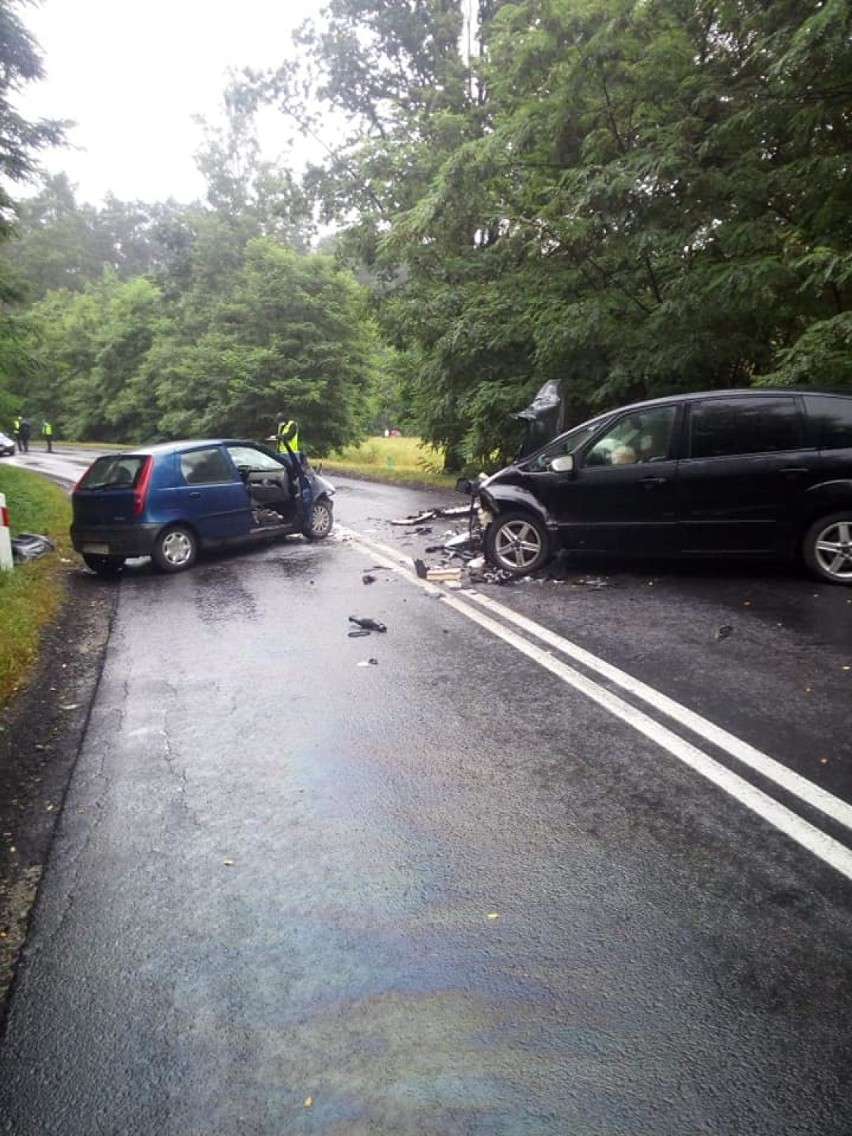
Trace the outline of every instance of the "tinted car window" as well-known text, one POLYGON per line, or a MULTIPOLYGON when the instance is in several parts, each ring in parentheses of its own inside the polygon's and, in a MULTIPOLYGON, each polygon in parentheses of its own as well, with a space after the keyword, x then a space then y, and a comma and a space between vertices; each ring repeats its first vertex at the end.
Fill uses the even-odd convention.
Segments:
POLYGON ((690 417, 690 455, 695 458, 775 452, 798 448, 802 445, 802 425, 795 398, 735 398, 707 400, 692 405, 690 417))
POLYGON ((816 428, 817 445, 822 449, 852 449, 852 399, 808 395, 804 397, 807 410, 816 428))
POLYGON ((144 456, 122 455, 113 455, 98 458, 82 477, 78 485, 80 489, 91 489, 132 487, 136 485, 141 470, 146 460, 144 456))
POLYGON ((235 480, 234 472, 221 450, 216 447, 185 452, 180 455, 181 472, 187 484, 205 484, 231 481, 235 480))

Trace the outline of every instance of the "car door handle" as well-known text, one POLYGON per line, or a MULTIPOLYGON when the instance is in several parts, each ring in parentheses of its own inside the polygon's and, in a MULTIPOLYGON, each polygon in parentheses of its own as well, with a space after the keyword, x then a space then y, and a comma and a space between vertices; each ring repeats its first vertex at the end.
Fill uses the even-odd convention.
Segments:
POLYGON ((646 487, 649 488, 666 483, 668 479, 664 477, 649 477, 651 476, 640 479, 641 483, 646 487))
POLYGON ((190 499, 197 499, 202 497, 200 491, 191 491, 189 495, 190 499))
POLYGON ((803 474, 808 472, 807 467, 782 467, 780 472, 784 474, 803 474))

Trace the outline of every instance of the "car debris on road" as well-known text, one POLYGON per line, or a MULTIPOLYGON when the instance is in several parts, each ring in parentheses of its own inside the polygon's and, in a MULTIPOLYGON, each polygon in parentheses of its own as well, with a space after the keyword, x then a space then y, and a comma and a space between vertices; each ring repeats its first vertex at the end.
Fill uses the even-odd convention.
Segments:
POLYGON ((13 560, 17 563, 22 563, 42 557, 55 550, 55 545, 47 536, 25 532, 21 532, 17 537, 11 538, 11 544, 13 560))
POLYGON ((385 624, 370 617, 363 617, 349 616, 349 622, 356 624, 359 629, 368 633, 373 631, 380 632, 386 632, 387 628, 385 624))
POLYGON ((470 504, 460 506, 442 507, 422 511, 416 514, 390 521, 391 525, 409 527, 421 525, 425 522, 439 518, 466 517, 470 512, 470 504))
POLYGON ((484 540, 469 505, 444 507, 437 507, 385 522, 394 526, 406 528, 405 537, 431 535, 432 529, 422 523, 439 518, 463 520, 467 523, 462 530, 449 529, 442 534, 441 542, 426 545, 423 556, 412 556, 414 571, 419 579, 450 588, 457 588, 467 585, 494 585, 502 587, 523 584, 551 582, 585 587, 593 591, 612 586, 610 578, 570 572, 562 551, 538 571, 527 576, 520 576, 513 572, 490 564, 484 554, 484 540), (436 556, 435 563, 425 558, 436 556))

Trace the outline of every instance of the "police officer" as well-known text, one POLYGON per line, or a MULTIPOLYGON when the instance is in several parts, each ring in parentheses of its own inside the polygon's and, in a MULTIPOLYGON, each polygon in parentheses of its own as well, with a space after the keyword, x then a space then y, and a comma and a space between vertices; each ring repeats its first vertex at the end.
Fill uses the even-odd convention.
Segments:
POLYGON ((28 419, 22 415, 19 422, 18 431, 18 435, 19 449, 25 453, 29 451, 29 441, 31 429, 28 419))
POLYGON ((42 425, 42 434, 45 440, 47 452, 52 452, 52 446, 53 428, 51 423, 46 418, 42 425))
POLYGON ((20 415, 16 415, 13 419, 13 436, 18 446, 18 449, 21 450, 21 440, 20 433, 21 419, 20 415))
POLYGON ((278 453, 287 453, 287 446, 296 453, 299 449, 298 424, 296 420, 287 418, 282 412, 277 416, 276 443, 278 453))

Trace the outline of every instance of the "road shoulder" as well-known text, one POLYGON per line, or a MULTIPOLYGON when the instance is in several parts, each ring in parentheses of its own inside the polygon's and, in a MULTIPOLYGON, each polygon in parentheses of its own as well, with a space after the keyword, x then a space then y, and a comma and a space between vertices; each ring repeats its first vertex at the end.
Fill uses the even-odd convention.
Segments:
POLYGON ((0 1023, 1 1027, 19 953, 24 943, 39 884, 85 730, 101 669, 119 590, 75 569, 67 574, 65 596, 59 617, 44 629, 39 648, 39 662, 30 680, 0 715, 0 1023))

